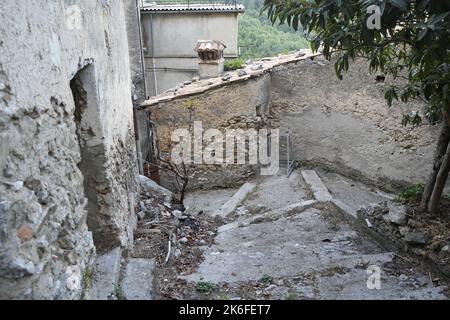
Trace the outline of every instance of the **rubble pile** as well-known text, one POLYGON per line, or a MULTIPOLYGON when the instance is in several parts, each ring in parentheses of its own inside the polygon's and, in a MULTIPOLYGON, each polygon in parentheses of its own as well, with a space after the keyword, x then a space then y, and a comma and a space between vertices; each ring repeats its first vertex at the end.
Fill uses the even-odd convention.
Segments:
POLYGON ((141 188, 140 201, 137 207, 137 213, 138 219, 137 228, 135 232, 135 242, 133 250, 131 254, 135 258, 155 258, 158 265, 163 266, 170 263, 174 265, 177 270, 187 273, 192 272, 196 265, 200 262, 193 251, 198 247, 212 244, 216 235, 217 221, 203 217, 200 219, 180 204, 173 193, 157 184, 148 178, 141 176, 140 179, 141 188))
POLYGON ((433 263, 444 276, 450 277, 450 235, 448 227, 449 221, 445 221, 445 217, 433 217, 421 215, 412 208, 404 206, 392 207, 385 202, 360 208, 357 212, 358 220, 370 229, 374 231, 403 251, 413 254, 426 259, 433 263))

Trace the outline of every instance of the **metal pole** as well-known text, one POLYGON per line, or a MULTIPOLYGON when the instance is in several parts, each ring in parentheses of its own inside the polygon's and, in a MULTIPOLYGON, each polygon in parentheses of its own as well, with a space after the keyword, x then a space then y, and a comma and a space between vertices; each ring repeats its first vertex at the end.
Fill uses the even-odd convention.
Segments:
MULTIPOLYGON (((141 58, 141 62, 142 74, 144 85, 144 100, 147 99, 147 94, 148 90, 147 83, 147 77, 145 65, 145 58, 143 46, 143 39, 141 17, 141 8, 137 7, 137 19, 139 36, 140 54, 141 58)), ((136 5, 139 6, 139 0, 136 0, 136 5)), ((143 7, 144 0, 142 0, 142 5, 143 7)))
POLYGON ((153 73, 154 81, 154 86, 155 96, 158 95, 158 89, 156 73, 155 51, 154 44, 154 29, 153 18, 153 14, 150 15, 151 23, 151 38, 152 56, 153 73))
POLYGON ((289 176, 290 164, 290 137, 288 134, 287 139, 287 176, 289 176))

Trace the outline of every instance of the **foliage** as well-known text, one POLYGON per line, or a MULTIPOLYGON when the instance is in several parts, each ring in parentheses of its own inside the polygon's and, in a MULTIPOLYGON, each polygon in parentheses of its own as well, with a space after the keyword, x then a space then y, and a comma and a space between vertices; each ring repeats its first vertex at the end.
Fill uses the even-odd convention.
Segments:
POLYGON ((119 283, 115 284, 115 290, 116 298, 119 300, 126 300, 124 292, 122 287, 121 284, 117 284, 119 283))
POLYGON ((84 270, 82 280, 83 285, 83 289, 86 291, 88 291, 92 288, 94 272, 92 268, 90 267, 88 267, 84 270))
POLYGON ((298 296, 294 293, 290 292, 285 295, 285 300, 298 300, 298 296))
POLYGON ((289 32, 283 31, 271 25, 271 23, 266 19, 259 18, 259 11, 251 10, 239 16, 239 37, 240 57, 244 59, 259 58, 270 56, 275 56, 281 53, 287 53, 290 51, 296 51, 308 47, 308 43, 300 33, 289 32))
POLYGON ((322 44, 325 57, 337 56, 335 67, 338 77, 342 79, 342 73, 349 69, 349 61, 359 57, 369 58, 371 72, 379 71, 392 75, 394 79, 403 78, 408 81, 401 85, 395 84, 386 91, 385 98, 390 106, 395 99, 406 102, 410 99, 420 97, 428 102, 426 113, 435 117, 450 105, 450 35, 450 2, 439 0, 342 0, 337 1, 325 0, 311 1, 307 0, 293 1, 265 0, 264 10, 268 10, 269 19, 273 22, 285 23, 297 30, 301 25, 309 36, 312 48, 317 51, 322 44), (381 12, 381 29, 368 29, 367 22, 369 16, 367 8, 372 5, 379 5, 381 12))
POLYGON ((211 292, 215 290, 216 286, 215 284, 211 282, 199 281, 196 286, 196 290, 199 292, 206 294, 210 294, 211 292))
POLYGON ((412 112, 403 116, 402 124, 405 126, 409 125, 407 124, 418 125, 422 123, 422 118, 416 111, 412 111, 412 112))
MULTIPOLYGON (((393 84, 386 90, 385 99, 390 107, 395 99, 405 103, 412 99, 421 99, 426 102, 424 114, 432 124, 444 119, 450 126, 450 1, 434 0, 301 0, 292 1, 265 0, 263 10, 267 10, 271 22, 285 23, 296 30, 301 26, 309 39, 313 50, 317 51, 321 46, 324 56, 328 59, 336 57, 335 68, 337 76, 342 79, 344 71, 348 71, 350 61, 360 57, 366 58, 370 61, 369 72, 380 72, 393 77, 393 84)), ((443 126, 437 145, 432 172, 425 188, 420 207, 437 214, 443 190, 450 171, 450 153, 447 136, 449 126, 443 126)), ((418 114, 412 117, 408 116, 404 117, 403 124, 418 124, 422 120, 418 114)))
POLYGON ((416 184, 403 188, 395 200, 402 202, 405 201, 410 202, 414 202, 419 201, 422 197, 424 190, 425 186, 422 184, 416 184))
POLYGON ((245 63, 243 59, 236 59, 232 60, 229 60, 225 61, 224 68, 225 71, 228 71, 240 69, 244 63, 245 63))
POLYGON ((260 281, 264 283, 269 283, 273 281, 273 277, 267 274, 265 274, 261 277, 260 281))

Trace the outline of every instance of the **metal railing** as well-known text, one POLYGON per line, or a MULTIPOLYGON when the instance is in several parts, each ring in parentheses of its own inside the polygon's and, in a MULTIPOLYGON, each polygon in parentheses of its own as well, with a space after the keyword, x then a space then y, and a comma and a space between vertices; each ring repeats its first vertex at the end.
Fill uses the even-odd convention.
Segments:
POLYGON ((288 178, 291 175, 295 168, 295 161, 293 145, 291 136, 290 131, 286 131, 286 132, 280 135, 280 146, 279 144, 280 150, 280 168, 286 168, 286 174, 288 178))

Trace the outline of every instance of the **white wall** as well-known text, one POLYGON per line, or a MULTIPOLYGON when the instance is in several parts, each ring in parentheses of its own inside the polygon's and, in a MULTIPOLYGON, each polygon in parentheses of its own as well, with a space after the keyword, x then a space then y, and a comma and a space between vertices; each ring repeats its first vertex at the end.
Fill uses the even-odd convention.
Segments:
POLYGON ((157 70, 158 94, 173 87, 178 83, 191 79, 197 72, 191 70, 198 70, 198 63, 197 54, 194 50, 198 40, 218 40, 224 43, 227 47, 224 52, 225 58, 236 58, 238 55, 238 13, 229 12, 231 13, 161 13, 155 14, 147 13, 143 13, 142 20, 147 73, 147 77, 149 84, 149 95, 154 95, 154 78, 152 66, 154 56, 157 68, 165 67, 185 70, 157 70), (153 32, 154 38, 152 47, 152 29, 151 16, 153 16, 153 32))

